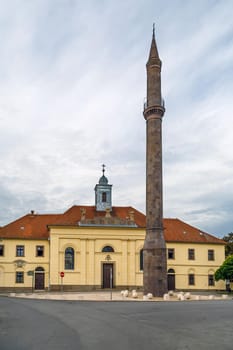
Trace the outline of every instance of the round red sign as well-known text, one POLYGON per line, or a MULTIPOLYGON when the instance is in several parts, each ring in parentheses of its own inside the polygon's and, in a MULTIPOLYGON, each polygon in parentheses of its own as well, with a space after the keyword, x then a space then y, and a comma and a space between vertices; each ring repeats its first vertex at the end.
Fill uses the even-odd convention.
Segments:
POLYGON ((64 272, 60 272, 60 277, 64 278, 62 277, 64 277, 64 272))

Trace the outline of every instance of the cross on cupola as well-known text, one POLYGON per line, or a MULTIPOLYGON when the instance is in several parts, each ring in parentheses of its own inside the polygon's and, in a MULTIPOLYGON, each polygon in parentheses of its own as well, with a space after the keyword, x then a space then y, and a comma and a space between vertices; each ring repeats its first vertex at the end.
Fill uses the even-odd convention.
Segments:
POLYGON ((102 175, 99 180, 99 182, 95 187, 95 202, 96 210, 99 211, 106 211, 106 209, 112 210, 112 185, 110 185, 109 186, 107 177, 105 175, 105 171, 106 165, 104 164, 102 164, 102 175))
POLYGON ((102 167, 103 177, 105 172, 105 166, 106 168, 105 164, 102 164, 102 167))

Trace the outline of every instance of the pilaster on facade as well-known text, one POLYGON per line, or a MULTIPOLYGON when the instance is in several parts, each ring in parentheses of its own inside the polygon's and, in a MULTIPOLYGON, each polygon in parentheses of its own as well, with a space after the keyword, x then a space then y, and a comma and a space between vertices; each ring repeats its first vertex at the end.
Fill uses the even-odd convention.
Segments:
POLYGON ((135 264, 136 254, 136 242, 134 241, 129 241, 128 244, 128 249, 129 247, 128 253, 129 251, 128 258, 128 284, 134 286, 136 285, 136 268, 135 264))
POLYGON ((88 242, 88 247, 87 264, 88 280, 90 285, 96 285, 95 276, 95 240, 89 239, 88 242))
POLYGON ((80 284, 85 285, 86 285, 87 281, 87 277, 86 260, 87 255, 86 252, 86 239, 84 239, 80 241, 80 264, 82 267, 81 271, 80 284))
POLYGON ((128 261, 127 257, 128 251, 128 240, 123 240, 122 242, 121 249, 122 247, 121 264, 121 282, 120 284, 124 286, 127 286, 128 280, 128 261))

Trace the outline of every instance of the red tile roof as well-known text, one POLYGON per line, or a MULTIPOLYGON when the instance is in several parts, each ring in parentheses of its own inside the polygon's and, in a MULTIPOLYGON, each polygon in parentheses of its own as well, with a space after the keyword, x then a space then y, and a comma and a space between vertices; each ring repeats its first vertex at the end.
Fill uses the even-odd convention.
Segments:
POLYGON ((201 230, 186 223, 176 218, 177 219, 170 219, 172 218, 166 219, 166 218, 163 220, 164 224, 164 231, 165 241, 168 242, 181 242, 186 243, 190 242, 195 243, 213 243, 224 244, 226 243, 222 240, 201 230))
POLYGON ((0 228, 0 238, 5 238, 40 239, 48 239, 49 233, 47 227, 48 223, 52 223, 55 224, 61 214, 47 215, 28 214, 7 225, 0 228))
MULTIPOLYGON (((5 226, 0 227, 0 238, 38 239, 48 239, 49 235, 49 225, 77 225, 81 219, 81 208, 85 209, 86 213, 86 218, 91 219, 95 217, 105 217, 105 212, 98 212, 95 210, 95 206, 73 206, 62 214, 38 214, 30 213, 5 226)), ((226 243, 222 240, 204 232, 178 219, 164 219, 164 233, 166 242, 178 242, 209 243, 225 244, 226 243)), ((146 224, 146 218, 144 214, 131 207, 113 207, 112 209, 111 216, 125 219, 129 216, 130 211, 134 211, 134 220, 138 228, 145 228, 146 224)))

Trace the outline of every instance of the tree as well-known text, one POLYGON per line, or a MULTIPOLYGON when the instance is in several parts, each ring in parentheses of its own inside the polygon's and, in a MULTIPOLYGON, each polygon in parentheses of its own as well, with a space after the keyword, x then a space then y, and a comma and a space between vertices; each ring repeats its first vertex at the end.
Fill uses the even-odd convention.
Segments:
POLYGON ((225 255, 226 257, 233 254, 233 232, 232 232, 230 233, 229 233, 222 238, 227 244, 225 246, 225 255))
POLYGON ((215 273, 215 279, 216 281, 221 280, 229 280, 233 279, 233 255, 229 255, 220 267, 215 273))

